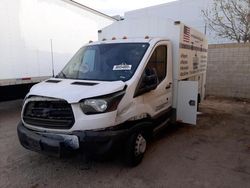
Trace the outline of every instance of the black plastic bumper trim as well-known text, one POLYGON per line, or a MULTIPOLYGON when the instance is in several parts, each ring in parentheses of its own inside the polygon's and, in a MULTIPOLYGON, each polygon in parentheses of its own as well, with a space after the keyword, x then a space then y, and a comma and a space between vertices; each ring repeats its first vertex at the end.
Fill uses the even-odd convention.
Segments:
POLYGON ((81 150, 87 152, 91 151, 97 154, 104 154, 112 149, 116 145, 124 140, 129 132, 128 130, 110 131, 75 131, 70 134, 78 137, 79 143, 79 149, 75 149, 70 146, 70 144, 65 141, 64 137, 59 135, 55 133, 54 136, 47 136, 47 133, 43 132, 34 131, 25 127, 21 121, 17 127, 18 136, 20 141, 21 145, 27 149, 37 152, 45 154, 59 157, 66 156, 76 151, 81 150))

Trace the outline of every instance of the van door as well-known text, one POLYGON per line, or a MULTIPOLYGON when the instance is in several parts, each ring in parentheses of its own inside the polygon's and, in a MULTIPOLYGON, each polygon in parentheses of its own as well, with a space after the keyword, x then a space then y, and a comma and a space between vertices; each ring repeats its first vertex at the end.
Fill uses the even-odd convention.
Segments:
POLYGON ((144 71, 145 71, 147 75, 147 72, 153 72, 157 75, 158 83, 157 87, 153 90, 143 95, 144 104, 145 104, 150 108, 152 113, 150 114, 152 117, 157 115, 171 108, 172 104, 172 69, 170 55, 170 45, 166 42, 161 42, 157 44, 157 45, 153 50, 149 60, 146 66, 144 71))
POLYGON ((178 88, 177 107, 177 121, 184 123, 195 125, 196 125, 197 113, 197 105, 198 85, 198 81, 179 81, 178 84, 178 88))

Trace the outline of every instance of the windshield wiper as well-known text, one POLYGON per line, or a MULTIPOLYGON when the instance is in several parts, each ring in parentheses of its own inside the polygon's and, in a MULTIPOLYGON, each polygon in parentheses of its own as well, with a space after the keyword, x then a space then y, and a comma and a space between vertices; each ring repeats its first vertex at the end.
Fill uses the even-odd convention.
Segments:
POLYGON ((61 71, 60 73, 64 78, 68 78, 67 77, 63 71, 61 71))

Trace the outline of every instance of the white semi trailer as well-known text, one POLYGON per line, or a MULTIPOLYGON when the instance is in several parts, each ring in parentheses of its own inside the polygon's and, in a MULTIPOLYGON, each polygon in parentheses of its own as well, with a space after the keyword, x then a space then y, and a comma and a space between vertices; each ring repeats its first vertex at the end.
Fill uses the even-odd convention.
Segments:
POLYGON ((171 120, 191 124, 196 124, 198 98, 203 99, 205 92, 205 81, 207 57, 207 41, 205 36, 196 30, 178 21, 174 22, 160 17, 129 19, 117 22, 99 31, 99 41, 90 43, 81 48, 58 75, 34 86, 26 97, 24 103, 21 117, 22 121, 18 124, 18 134, 20 142, 25 148, 35 151, 60 156, 68 152, 80 150, 102 154, 118 147, 124 151, 127 162, 131 165, 137 165, 141 161, 146 150, 148 138, 167 124, 171 120))
POLYGON ((97 30, 106 26, 116 21, 115 19, 71 0, 1 0, 0 3, 0 87, 21 84, 36 83, 57 74, 62 69, 72 56, 75 51, 90 40, 97 40, 97 30))

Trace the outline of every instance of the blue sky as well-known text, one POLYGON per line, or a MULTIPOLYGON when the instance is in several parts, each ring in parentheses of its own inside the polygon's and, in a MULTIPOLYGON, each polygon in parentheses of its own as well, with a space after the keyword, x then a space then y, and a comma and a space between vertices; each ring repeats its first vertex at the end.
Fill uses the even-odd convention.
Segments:
POLYGON ((161 4, 173 1, 175 0, 74 0, 76 1, 92 8, 102 12, 109 15, 113 16, 114 15, 124 15, 124 12, 131 10, 142 8, 155 5, 161 4))

